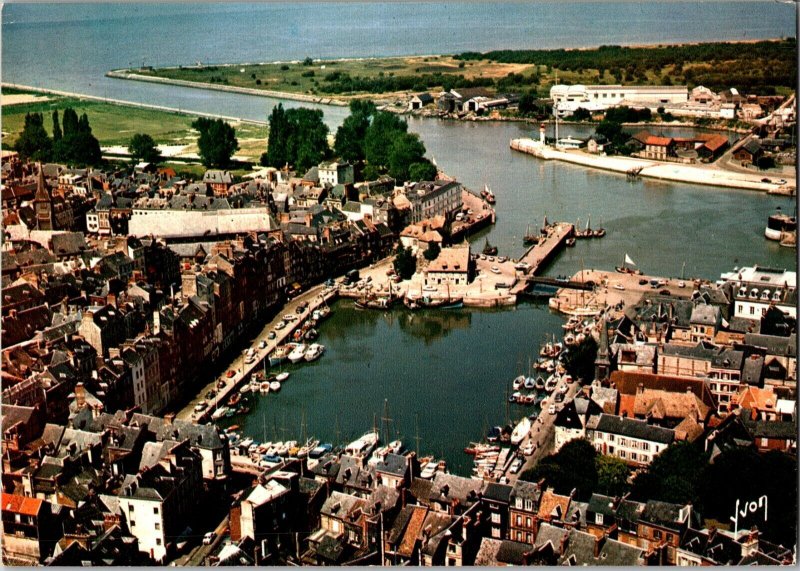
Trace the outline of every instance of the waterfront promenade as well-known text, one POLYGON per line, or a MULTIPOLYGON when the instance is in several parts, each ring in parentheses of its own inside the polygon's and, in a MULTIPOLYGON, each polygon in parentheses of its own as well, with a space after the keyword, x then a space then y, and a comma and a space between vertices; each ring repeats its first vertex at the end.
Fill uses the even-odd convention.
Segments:
POLYGON ((523 138, 510 140, 510 148, 546 160, 557 160, 588 167, 624 174, 635 171, 638 176, 670 181, 777 193, 782 187, 796 186, 795 178, 791 180, 768 177, 771 182, 762 182, 765 178, 763 174, 726 171, 712 166, 707 167, 626 157, 594 155, 578 150, 573 151, 559 150, 531 138, 523 138))

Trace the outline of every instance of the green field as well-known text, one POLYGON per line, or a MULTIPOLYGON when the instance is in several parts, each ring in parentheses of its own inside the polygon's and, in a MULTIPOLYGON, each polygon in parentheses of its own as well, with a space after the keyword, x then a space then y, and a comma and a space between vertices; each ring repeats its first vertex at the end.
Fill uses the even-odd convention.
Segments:
MULTIPOLYGON (((3 148, 12 146, 23 127, 25 115, 32 112, 43 113, 47 132, 52 135, 52 112, 58 109, 60 117, 64 108, 71 107, 80 115, 86 113, 94 134, 103 146, 126 145, 135 133, 147 133, 159 144, 194 145, 198 134, 190 126, 196 117, 179 113, 141 108, 111 103, 84 100, 76 98, 46 95, 47 100, 2 106, 3 148)), ((234 123, 241 149, 237 154, 256 160, 266 148, 267 127, 245 123, 234 123)), ((21 92, 3 89, 3 95, 21 92)))

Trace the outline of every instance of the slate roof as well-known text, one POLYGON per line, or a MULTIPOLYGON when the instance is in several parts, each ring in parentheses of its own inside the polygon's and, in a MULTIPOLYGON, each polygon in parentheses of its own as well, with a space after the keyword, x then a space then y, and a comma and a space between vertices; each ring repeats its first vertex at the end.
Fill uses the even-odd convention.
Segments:
POLYGON ((492 482, 493 483, 488 483, 483 493, 483 497, 484 499, 508 504, 509 503, 513 487, 509 485, 496 483, 492 482))
POLYGON ((407 470, 407 462, 405 457, 397 454, 389 453, 375 466, 376 473, 385 473, 400 477, 404 476, 407 470))
POLYGON ((625 418, 613 415, 603 414, 600 417, 595 429, 596 431, 619 435, 665 444, 670 444, 674 441, 675 435, 674 431, 669 429, 647 424, 644 420, 625 418))
POLYGON ((648 500, 646 504, 645 508, 640 517, 640 521, 643 521, 678 531, 681 527, 680 517, 681 505, 654 500, 648 500))

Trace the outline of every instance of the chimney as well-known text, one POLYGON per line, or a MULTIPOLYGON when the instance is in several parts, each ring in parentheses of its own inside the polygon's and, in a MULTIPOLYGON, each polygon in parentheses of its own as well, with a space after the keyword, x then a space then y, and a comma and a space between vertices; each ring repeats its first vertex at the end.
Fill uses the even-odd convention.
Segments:
POLYGON ((644 386, 643 383, 639 383, 637 386, 637 395, 642 394, 643 394, 644 390, 644 386))
POLYGON ((75 387, 75 395, 77 408, 80 409, 85 406, 85 388, 83 382, 78 382, 75 387))
POLYGON ((163 419, 164 419, 165 424, 171 426, 173 423, 176 416, 175 413, 169 413, 164 415, 163 419))
POLYGON ((607 534, 605 532, 601 537, 597 537, 595 540, 593 550, 593 556, 595 559, 599 558, 601 550, 607 538, 607 534))
POLYGON ((567 530, 564 535, 561 539, 557 548, 557 552, 559 556, 564 554, 568 543, 569 537, 569 533, 567 530))

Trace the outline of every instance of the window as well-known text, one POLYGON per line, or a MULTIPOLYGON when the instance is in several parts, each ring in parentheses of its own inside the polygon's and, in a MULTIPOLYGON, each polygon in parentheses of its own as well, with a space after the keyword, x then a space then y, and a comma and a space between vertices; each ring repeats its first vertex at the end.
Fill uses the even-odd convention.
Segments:
POLYGON ((498 513, 492 513, 491 518, 492 523, 500 524, 501 522, 501 515, 498 513))
POLYGON ((531 517, 526 517, 526 527, 530 527, 532 525, 532 521, 531 517))
POLYGON ((516 524, 519 526, 523 525, 522 524, 522 517, 521 515, 517 515, 516 518, 516 524))
POLYGON ((595 524, 598 525, 603 525, 604 521, 603 523, 604 517, 603 519, 603 514, 599 513, 596 513, 595 516, 595 524))
POLYGON ((161 538, 157 538, 156 541, 156 545, 160 546, 162 542, 161 538))
POLYGON ((134 520, 130 520, 130 527, 132 528, 136 526, 136 522, 134 520))
POLYGON ((158 508, 157 506, 153 508, 153 513, 157 515, 158 513, 159 515, 159 506, 158 508))
POLYGON ((662 532, 659 530, 654 530, 653 533, 653 537, 656 539, 661 539, 662 535, 662 532))
POLYGON ((155 525, 155 530, 160 530, 161 528, 161 524, 158 522, 156 522, 155 525))

